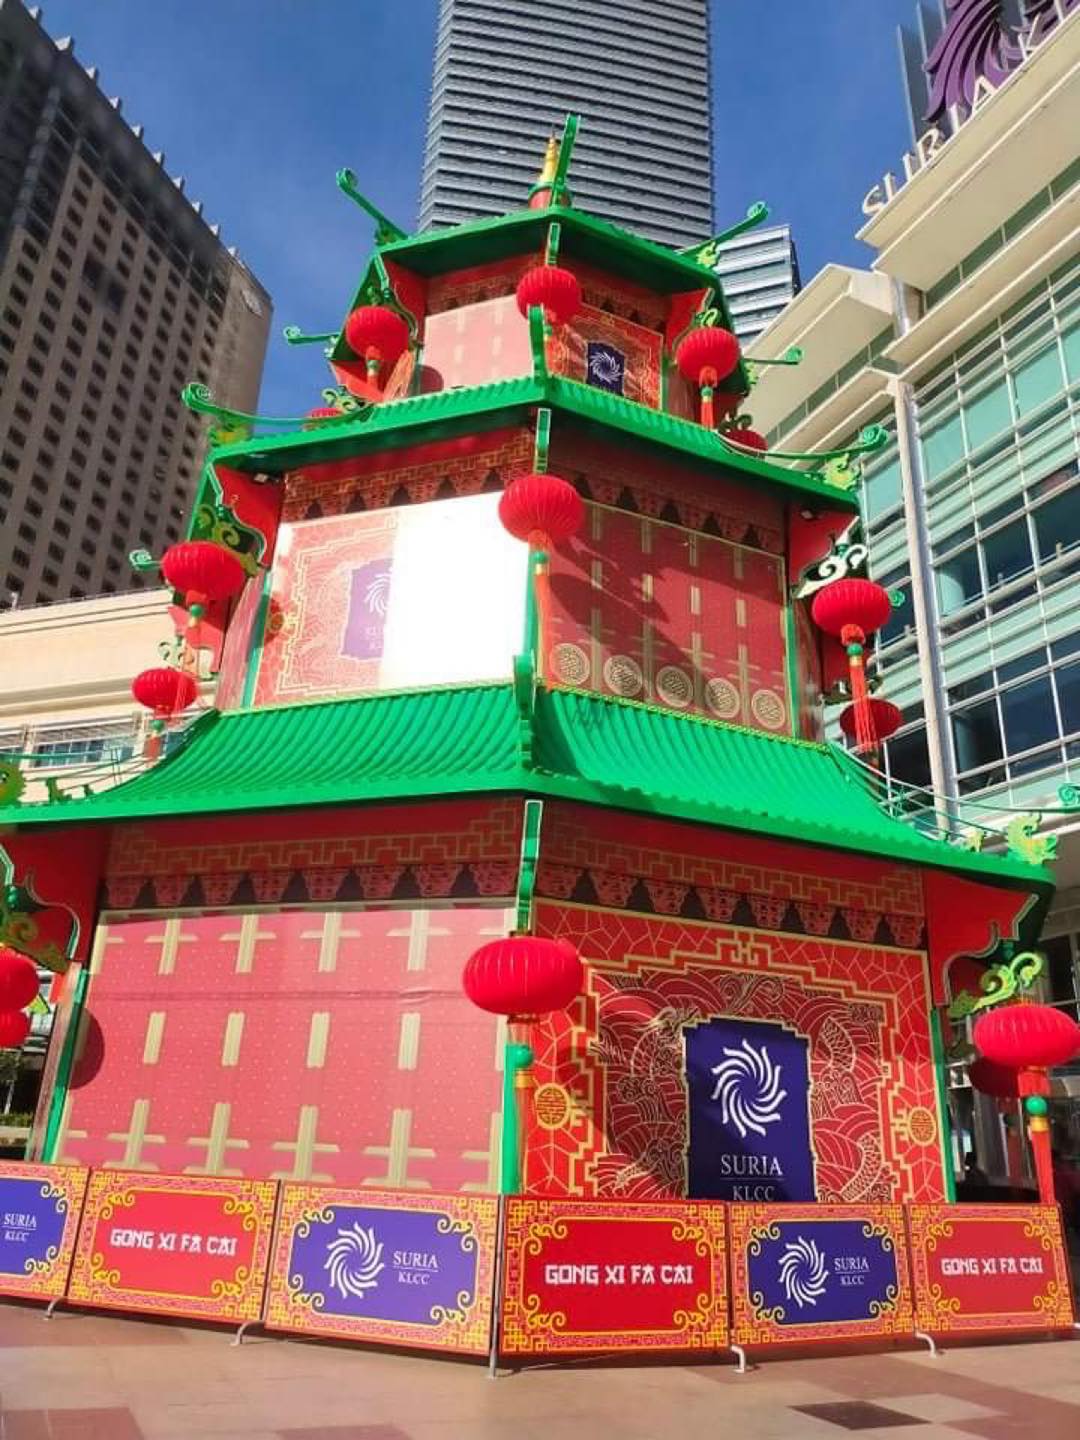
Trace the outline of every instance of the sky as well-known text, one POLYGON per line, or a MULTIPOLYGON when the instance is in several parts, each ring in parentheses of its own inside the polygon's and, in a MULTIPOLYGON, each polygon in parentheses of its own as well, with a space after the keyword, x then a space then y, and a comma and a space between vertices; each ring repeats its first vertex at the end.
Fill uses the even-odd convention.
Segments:
MULTIPOLYGON (((43 23, 53 37, 72 36, 81 63, 96 66, 104 93, 122 98, 124 117, 143 126, 148 147, 165 152, 168 173, 186 177, 186 192, 239 252, 274 298, 275 312, 259 409, 265 415, 296 416, 318 402, 320 389, 332 381, 318 346, 290 350, 280 336, 286 324, 311 332, 336 330, 355 291, 372 239, 371 222, 334 186, 337 169, 351 167, 368 197, 406 229, 415 223, 438 0, 43 0, 43 23)), ((913 0, 713 0, 716 209, 720 226, 739 218, 755 199, 769 202, 773 218, 793 225, 804 283, 828 261, 866 265, 870 253, 853 237, 861 222, 860 200, 886 169, 895 169, 908 141, 894 30, 915 13, 913 0)))

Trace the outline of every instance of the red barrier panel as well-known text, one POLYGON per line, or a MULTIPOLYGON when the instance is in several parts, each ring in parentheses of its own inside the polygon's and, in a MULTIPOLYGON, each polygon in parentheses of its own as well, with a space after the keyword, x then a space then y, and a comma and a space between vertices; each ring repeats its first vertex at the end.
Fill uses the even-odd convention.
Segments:
POLYGON ((502 1320, 500 1349, 504 1355, 561 1354, 606 1351, 705 1351, 725 1347, 728 1336, 724 1206, 700 1202, 628 1203, 513 1197, 507 1201, 502 1320))
POLYGON ((91 1173, 68 1292, 72 1303, 120 1310, 187 1317, 238 1324, 260 1318, 278 1182, 217 1178, 140 1174, 102 1169, 91 1173))
POLYGON ((810 1204, 794 1205, 733 1205, 728 1208, 734 1343, 749 1346, 820 1343, 913 1335, 914 1327, 903 1212, 900 1206, 810 1204))
POLYGON ((932 1335, 992 1333, 1020 1329, 1043 1331, 1071 1328, 1074 1318, 1067 1256, 1062 1235, 1060 1214, 1056 1206, 978 1205, 944 1205, 910 1205, 908 1215, 917 1327, 932 1335))
POLYGON ((89 1171, 79 1166, 53 1166, 0 1161, 0 1294, 50 1300, 62 1297, 66 1290, 89 1171))
POLYGON ((493 1197, 352 1190, 284 1183, 268 1285, 267 1328, 380 1343, 486 1355, 490 1344, 498 1201, 493 1197))

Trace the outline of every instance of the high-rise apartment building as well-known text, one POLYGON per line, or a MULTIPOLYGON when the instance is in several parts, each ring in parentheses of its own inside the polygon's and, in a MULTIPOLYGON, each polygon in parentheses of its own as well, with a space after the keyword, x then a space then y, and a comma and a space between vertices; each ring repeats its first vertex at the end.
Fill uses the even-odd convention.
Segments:
POLYGON ((203 380, 222 404, 251 411, 257 400, 271 313, 269 296, 174 181, 134 128, 76 59, 72 41, 50 39, 37 12, 15 0, 0 0, 0 605, 52 601, 131 588, 140 582, 126 560, 134 547, 158 552, 179 536, 190 506, 204 448, 201 423, 181 406, 180 391, 189 379, 203 380))
POLYGON ((420 228, 453 224, 522 207, 548 136, 561 126, 567 112, 580 113, 585 124, 574 154, 574 197, 585 209, 655 240, 681 247, 708 238, 713 231, 709 0, 499 0, 440 0, 432 92, 420 205, 420 228))
POLYGON ((801 288, 796 248, 788 224, 748 231, 719 246, 719 259, 713 268, 722 281, 735 332, 744 343, 749 343, 771 324, 801 288))

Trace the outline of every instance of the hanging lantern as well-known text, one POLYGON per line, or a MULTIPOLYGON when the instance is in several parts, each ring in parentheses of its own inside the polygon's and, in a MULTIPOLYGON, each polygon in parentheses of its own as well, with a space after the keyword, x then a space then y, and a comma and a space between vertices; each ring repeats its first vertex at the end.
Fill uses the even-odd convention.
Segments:
POLYGON ((409 325, 402 315, 385 305, 359 306, 349 314, 345 323, 344 333, 346 341, 355 354, 365 360, 369 379, 375 381, 382 366, 390 370, 409 346, 410 338, 409 325))
POLYGON ((18 1010, 8 1010, 0 1012, 0 1050, 17 1049, 23 1044, 30 1032, 31 1027, 29 1019, 25 1014, 18 1010))
POLYGON ((21 1011, 33 1002, 39 992, 39 983, 36 968, 30 960, 15 950, 3 946, 0 950, 0 1011, 21 1011))
POLYGON ((190 606, 202 606, 208 601, 226 600, 237 594, 243 587, 246 577, 242 564, 233 552, 216 543, 196 540, 175 544, 166 551, 161 562, 162 575, 173 589, 184 593, 190 606))
POLYGON ((530 936, 517 936, 491 942, 476 950, 465 965, 463 987, 468 997, 479 1009, 508 1016, 535 1016, 566 1008, 581 992, 584 980, 580 957, 571 942, 530 936))
POLYGON ((1051 1006, 1033 1003, 1021 1003, 994 1008, 981 1015, 974 1025, 972 1039, 980 1054, 996 1064, 1016 1070, 1049 1068, 1067 1063, 1080 1052, 1080 1026, 1062 1011, 1051 1006))
POLYGON ((498 507, 500 521, 510 534, 542 550, 563 542, 579 530, 584 520, 584 505, 575 487, 560 477, 546 473, 529 473, 514 479, 502 494, 498 507))
POLYGON ((532 268, 525 272, 517 286, 516 295, 519 310, 526 318, 531 307, 542 306, 545 320, 549 325, 564 325, 576 316, 582 306, 582 289, 577 277, 569 270, 556 265, 544 264, 532 268))
POLYGON ((726 440, 746 448, 762 452, 767 451, 768 445, 765 437, 755 430, 751 428, 732 427, 721 431, 722 437, 726 440))
POLYGON ((169 667, 156 667, 140 673, 133 682, 131 688, 134 699, 154 714, 155 718, 164 719, 181 712, 193 703, 198 693, 198 684, 190 673, 169 667))
POLYGON ((968 1075, 971 1085, 980 1092, 997 1099, 1012 1100, 1019 1098, 1018 1074, 1015 1069, 999 1065, 985 1058, 979 1058, 969 1066, 968 1075))
POLYGON ((711 430, 715 425, 714 393, 716 385, 736 370, 740 356, 739 341, 729 330, 715 326, 698 326, 685 333, 677 345, 674 357, 681 374, 701 391, 701 424, 711 430))
POLYGON ((853 729, 859 751, 876 749, 877 744, 865 674, 864 649, 868 637, 883 626, 891 613, 891 598, 884 588, 869 580, 851 577, 834 581, 817 591, 812 604, 812 619, 822 630, 839 638, 848 655, 851 684, 853 729))
MULTIPOLYGON (((873 742, 870 748, 876 749, 879 743, 889 738, 901 725, 903 718, 901 710, 894 703, 880 698, 872 697, 867 700, 870 725, 873 735, 873 742)), ((839 724, 842 731, 848 739, 857 739, 857 720, 856 707, 850 704, 840 713, 839 724)))

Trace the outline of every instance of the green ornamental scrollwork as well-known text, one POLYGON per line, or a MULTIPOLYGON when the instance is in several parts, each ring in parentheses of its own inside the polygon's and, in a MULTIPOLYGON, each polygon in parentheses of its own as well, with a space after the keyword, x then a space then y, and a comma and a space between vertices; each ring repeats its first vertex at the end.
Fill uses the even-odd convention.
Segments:
POLYGON ((744 218, 736 222, 704 243, 684 249, 679 253, 705 268, 712 270, 720 259, 721 247, 727 242, 764 222, 770 214, 769 206, 763 201, 756 201, 750 205, 744 218))
POLYGON ((335 344, 339 337, 339 332, 306 333, 301 331, 297 326, 284 326, 283 337, 289 346, 299 346, 320 343, 335 344))
POLYGON ((212 417, 214 423, 211 427, 210 436, 212 446, 238 443, 253 436, 255 425, 290 430, 301 429, 306 422, 304 417, 266 417, 233 410, 215 403, 208 387, 200 382, 191 382, 181 391, 181 399, 185 406, 194 413, 202 414, 212 417))
POLYGON ((1042 955, 1033 951, 1026 951, 1011 956, 1002 964, 989 967, 980 980, 981 995, 976 996, 966 991, 957 995, 948 1008, 947 1015, 952 1020, 959 1020, 1012 999, 1029 990, 1036 980, 1043 972, 1045 963, 1042 955))
POLYGON ((359 190, 357 177, 353 171, 347 167, 339 170, 336 174, 336 184, 342 192, 369 215, 375 221, 375 242, 378 247, 409 238, 407 232, 390 219, 359 190))
POLYGON ((856 441, 841 449, 819 453, 770 450, 767 455, 769 462, 789 461, 809 465, 809 476, 830 487, 849 492, 856 487, 861 477, 862 458, 879 450, 888 443, 888 433, 882 425, 870 425, 863 430, 856 441))
POLYGON ((20 801, 25 789, 26 781, 20 766, 12 759, 0 759, 0 808, 10 806, 17 805, 20 801))
MULTIPOLYGON (((361 400, 342 386, 328 387, 322 390, 321 397, 327 406, 334 406, 342 412, 342 417, 321 417, 321 422, 335 423, 343 417, 350 419, 362 418, 366 419, 373 408, 372 404, 361 400)), ((307 425, 314 422, 304 421, 307 425)))
POLYGON ((1030 864, 1041 865, 1056 858, 1058 840, 1056 836, 1041 836, 1037 833, 1042 817, 1038 813, 1018 814, 1007 823, 1004 833, 1010 853, 1030 864))
POLYGON ((1058 796, 1063 808, 1067 810, 1073 810, 1080 809, 1080 786, 1070 782, 1059 787, 1058 796))

